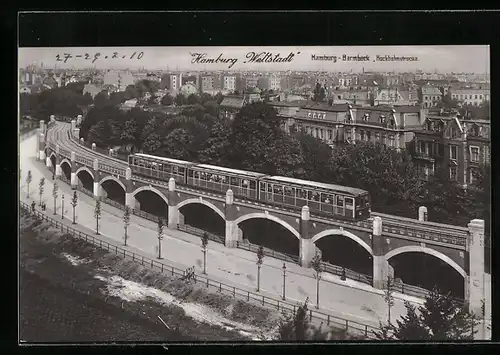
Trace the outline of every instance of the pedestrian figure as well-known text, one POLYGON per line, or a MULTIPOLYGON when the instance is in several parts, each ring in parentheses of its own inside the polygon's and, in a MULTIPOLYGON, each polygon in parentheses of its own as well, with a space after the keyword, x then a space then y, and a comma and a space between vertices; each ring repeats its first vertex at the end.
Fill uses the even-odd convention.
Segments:
POLYGON ((36 203, 33 201, 31 205, 32 211, 34 212, 35 211, 36 203))
POLYGON ((42 210, 45 211, 46 211, 46 204, 44 201, 42 204, 42 210))
POLYGON ((53 173, 52 178, 53 182, 55 179, 55 173, 53 173))

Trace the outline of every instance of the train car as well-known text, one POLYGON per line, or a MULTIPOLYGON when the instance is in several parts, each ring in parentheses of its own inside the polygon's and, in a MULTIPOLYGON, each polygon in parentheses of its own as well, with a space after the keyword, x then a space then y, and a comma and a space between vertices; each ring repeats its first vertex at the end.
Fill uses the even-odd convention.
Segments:
POLYGON ((257 188, 259 179, 269 175, 259 173, 246 171, 204 164, 198 164, 193 166, 188 167, 187 180, 187 184, 192 186, 216 192, 225 194, 229 188, 233 191, 234 196, 244 198, 258 200, 258 192, 257 188))
POLYGON ((322 215, 328 217, 332 217, 351 220, 363 220, 369 218, 370 214, 370 197, 367 191, 360 189, 338 185, 315 182, 304 180, 278 176, 264 177, 259 183, 259 200, 263 202, 285 207, 300 208, 305 205, 309 206, 311 213, 322 215))
POLYGON ((197 164, 196 163, 180 160, 155 156, 141 153, 138 153, 133 155, 129 155, 128 162, 133 174, 141 175, 149 178, 167 181, 171 178, 174 178, 177 184, 185 185, 188 166, 189 167, 197 164))

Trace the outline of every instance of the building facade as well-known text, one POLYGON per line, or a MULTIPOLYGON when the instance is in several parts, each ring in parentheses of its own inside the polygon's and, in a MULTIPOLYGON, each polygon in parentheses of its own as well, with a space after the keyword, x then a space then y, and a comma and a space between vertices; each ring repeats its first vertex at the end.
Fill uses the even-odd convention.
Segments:
POLYGON ((427 108, 428 107, 433 107, 437 106, 439 102, 441 102, 443 94, 442 93, 439 89, 439 88, 431 86, 423 86, 421 89, 421 98, 423 107, 427 108))
POLYGON ((451 88, 449 91, 450 97, 455 100, 459 101, 466 105, 470 105, 479 106, 490 100, 490 89, 468 88, 457 89, 451 88))
POLYGON ((245 96, 225 96, 223 100, 219 106, 219 117, 232 120, 235 116, 247 102, 245 96))
POLYGON ((340 144, 354 144, 359 141, 378 143, 400 150, 406 149, 414 138, 414 131, 420 129, 423 112, 416 106, 384 107, 385 106, 367 107, 356 106, 345 104, 334 105, 318 104, 300 105, 296 114, 287 118, 287 127, 294 125, 297 129, 322 140, 329 145, 340 144))
POLYGON ((482 164, 490 164, 490 122, 485 120, 464 120, 455 115, 450 117, 444 113, 440 115, 432 115, 427 117, 420 130, 415 132, 415 141, 413 145, 413 152, 414 159, 420 171, 422 178, 427 179, 438 172, 465 187, 474 182, 477 170, 482 164))

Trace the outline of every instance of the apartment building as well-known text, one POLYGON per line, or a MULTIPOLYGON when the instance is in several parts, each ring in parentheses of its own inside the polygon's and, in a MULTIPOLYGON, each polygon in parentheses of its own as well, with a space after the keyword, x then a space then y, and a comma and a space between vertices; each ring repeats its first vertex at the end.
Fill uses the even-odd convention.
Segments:
POLYGON ((464 187, 474 182, 477 170, 481 164, 490 164, 490 122, 485 120, 466 120, 455 114, 444 113, 440 115, 429 115, 426 119, 420 130, 415 131, 415 139, 412 150, 412 154, 421 174, 422 178, 427 179, 438 172, 444 174, 448 178, 455 181, 464 187))
POLYGON ((354 144, 358 141, 363 141, 383 144, 400 150, 406 149, 414 138, 413 131, 420 129, 424 112, 417 106, 404 106, 394 107, 386 106, 364 107, 345 104, 332 105, 308 103, 300 106, 298 111, 294 115, 287 118, 287 127, 296 126, 300 130, 322 140, 331 145, 342 143, 354 144))

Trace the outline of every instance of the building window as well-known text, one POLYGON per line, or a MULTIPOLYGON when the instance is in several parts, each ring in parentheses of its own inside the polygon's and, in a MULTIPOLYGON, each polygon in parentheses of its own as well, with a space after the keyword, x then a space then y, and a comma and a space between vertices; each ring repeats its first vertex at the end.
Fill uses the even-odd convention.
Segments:
POLYGON ((377 142, 380 141, 380 133, 378 132, 376 133, 375 134, 375 139, 377 142))
POLYGON ((470 175, 469 179, 469 183, 473 184, 476 180, 476 171, 474 169, 470 169, 469 171, 470 175))
POLYGON ((459 159, 458 158, 458 146, 450 145, 450 159, 455 160, 459 159))
POLYGON ((420 145, 419 144, 419 149, 420 153, 425 153, 425 141, 419 141, 420 145))
POLYGON ((389 135, 389 145, 390 147, 394 147, 395 140, 395 136, 393 135, 389 135))
POLYGON ((366 134, 366 141, 368 141, 368 143, 371 139, 371 131, 367 131, 366 134))
POLYGON ((311 113, 309 112, 307 116, 309 119, 311 117, 311 113))
POLYGON ((360 130, 360 140, 363 140, 361 141, 365 140, 365 135, 364 130, 360 130))
POLYGON ((324 130, 322 129, 320 129, 320 138, 323 139, 324 137, 324 130))
POLYGON ((319 137, 319 128, 315 128, 315 137, 319 137))
POLYGON ((478 97, 477 93, 475 96, 474 94, 474 98, 477 99, 478 97))
POLYGON ((329 140, 333 140, 333 132, 330 128, 328 131, 328 138, 329 140))
POLYGON ((475 162, 479 162, 479 147, 470 147, 471 161, 475 162))
POLYGON ((457 167, 455 166, 451 166, 449 169, 450 174, 450 178, 451 180, 456 181, 457 179, 457 167))

